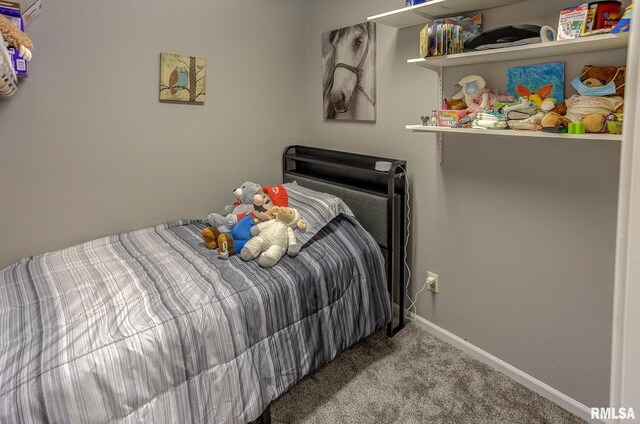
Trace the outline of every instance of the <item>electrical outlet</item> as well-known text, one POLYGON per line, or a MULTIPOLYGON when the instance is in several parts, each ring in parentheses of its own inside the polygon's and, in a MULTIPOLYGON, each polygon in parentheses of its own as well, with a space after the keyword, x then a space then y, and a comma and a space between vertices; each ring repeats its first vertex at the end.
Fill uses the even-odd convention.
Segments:
POLYGON ((428 272, 427 279, 427 289, 435 293, 439 293, 439 277, 436 273, 428 272))

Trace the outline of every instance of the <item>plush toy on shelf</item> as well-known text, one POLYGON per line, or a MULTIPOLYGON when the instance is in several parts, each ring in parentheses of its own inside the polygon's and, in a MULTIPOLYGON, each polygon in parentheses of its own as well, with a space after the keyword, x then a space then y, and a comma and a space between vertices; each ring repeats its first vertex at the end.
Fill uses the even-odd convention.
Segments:
POLYGON ((454 95, 449 102, 451 108, 451 101, 455 101, 454 106, 459 107, 460 101, 464 100, 464 104, 466 104, 470 119, 474 118, 480 113, 490 108, 498 102, 511 102, 515 100, 513 96, 492 93, 487 87, 486 82, 483 77, 476 75, 470 75, 461 79, 458 84, 462 87, 461 91, 454 95))
POLYGON ((477 75, 469 75, 460 80, 458 84, 461 86, 461 91, 456 94, 452 97, 452 100, 459 101, 463 100, 467 107, 468 112, 473 117, 480 112, 489 106, 489 91, 486 87, 486 83, 485 79, 477 75))
POLYGON ((623 113, 617 114, 611 114, 606 117, 607 123, 607 128, 610 134, 622 134, 623 124, 623 113))
POLYGON ((466 110, 468 107, 464 100, 450 98, 452 99, 446 99, 445 97, 444 102, 446 102, 446 110, 466 110))
POLYGON ((509 120, 507 123, 509 127, 514 130, 527 131, 538 131, 542 129, 541 123, 546 113, 542 111, 538 111, 537 113, 527 118, 523 119, 513 120, 509 120))
POLYGON ((240 253, 242 260, 249 261, 259 257, 259 265, 263 267, 272 267, 280 260, 285 253, 294 258, 299 252, 299 248, 294 231, 297 227, 300 231, 305 231, 307 227, 306 222, 302 220, 299 213, 296 209, 288 207, 274 207, 271 211, 275 213, 275 219, 270 221, 261 223, 251 228, 251 234, 254 236, 245 244, 240 253))
POLYGON ((0 14, 0 32, 7 43, 12 47, 19 51, 19 56, 27 61, 30 61, 32 57, 33 43, 31 39, 22 31, 18 28, 7 18, 4 15, 0 14))
POLYGON ((607 66, 592 66, 588 65, 583 68, 581 75, 572 81, 572 85, 579 94, 571 97, 553 108, 542 120, 543 128, 566 127, 570 123, 583 123, 587 133, 599 133, 607 130, 606 117, 611 114, 619 114, 623 112, 624 98, 623 100, 626 75, 626 66, 619 67, 607 66))
POLYGON ((218 227, 220 231, 231 230, 234 226, 245 214, 254 211, 256 200, 261 201, 253 198, 258 194, 262 200, 263 187, 256 183, 249 181, 245 181, 240 187, 236 188, 233 192, 237 199, 232 205, 225 206, 225 211, 228 215, 223 215, 216 213, 209 214, 207 219, 210 225, 214 227, 218 227))

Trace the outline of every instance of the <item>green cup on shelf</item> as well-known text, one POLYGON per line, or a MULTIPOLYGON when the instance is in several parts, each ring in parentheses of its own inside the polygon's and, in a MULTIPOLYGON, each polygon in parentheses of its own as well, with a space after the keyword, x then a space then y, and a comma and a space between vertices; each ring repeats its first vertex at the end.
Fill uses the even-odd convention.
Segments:
POLYGON ((586 131, 585 124, 581 123, 569 123, 568 129, 568 133, 571 134, 585 134, 586 131))

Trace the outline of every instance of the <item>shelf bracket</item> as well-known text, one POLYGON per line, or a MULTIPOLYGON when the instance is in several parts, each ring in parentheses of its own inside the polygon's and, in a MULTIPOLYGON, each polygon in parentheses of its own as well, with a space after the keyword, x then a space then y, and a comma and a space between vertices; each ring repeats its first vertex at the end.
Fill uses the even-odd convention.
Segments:
POLYGON ((443 66, 440 66, 439 70, 437 70, 438 78, 438 88, 439 102, 438 106, 439 108, 444 99, 443 90, 443 66))
POLYGON ((444 148, 443 139, 443 134, 441 133, 437 133, 437 143, 438 157, 439 165, 442 166, 443 164, 443 159, 444 151, 443 153, 444 148))
MULTIPOLYGON (((443 68, 441 65, 438 71, 438 86, 439 102, 438 106, 439 108, 444 99, 443 90, 443 68)), ((443 164, 443 135, 441 132, 437 132, 437 139, 438 161, 440 166, 444 165, 443 164)))

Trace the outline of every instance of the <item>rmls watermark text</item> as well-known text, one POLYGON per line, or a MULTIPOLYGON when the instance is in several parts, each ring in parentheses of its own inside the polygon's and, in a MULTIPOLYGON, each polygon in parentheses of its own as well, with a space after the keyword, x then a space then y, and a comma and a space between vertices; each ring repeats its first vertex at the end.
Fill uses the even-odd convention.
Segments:
POLYGON ((603 420, 618 419, 636 419, 635 414, 633 408, 616 408, 609 407, 605 408, 591 408, 591 419, 599 419, 603 420))

